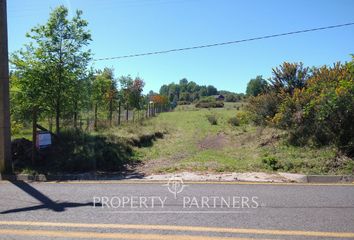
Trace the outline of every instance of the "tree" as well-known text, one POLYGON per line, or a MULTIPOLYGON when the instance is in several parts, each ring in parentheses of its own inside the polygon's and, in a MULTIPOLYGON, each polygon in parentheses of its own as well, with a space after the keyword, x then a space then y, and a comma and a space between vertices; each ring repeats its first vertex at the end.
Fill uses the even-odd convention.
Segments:
POLYGON ((169 86, 164 84, 164 86, 163 84, 160 88, 159 94, 160 93, 161 95, 168 96, 169 92, 169 86))
POLYGON ((134 79, 132 79, 130 75, 126 76, 123 76, 119 78, 119 80, 123 93, 125 103, 129 109, 129 107, 133 108, 140 109, 142 108, 142 92, 145 84, 144 80, 138 77, 134 79))
POLYGON ((157 94, 158 95, 154 95, 151 97, 151 101, 153 101, 154 105, 159 108, 161 113, 162 109, 166 107, 168 103, 168 98, 165 96, 157 94))
MULTIPOLYGON (((116 93, 115 85, 113 77, 113 70, 108 68, 106 68, 102 71, 97 71, 97 73, 95 77, 94 78, 92 85, 92 100, 94 107, 94 127, 96 131, 98 127, 97 125, 99 109, 99 106, 106 107, 108 102, 109 103, 109 107, 110 113, 111 115, 113 110, 112 102, 114 98, 114 94, 116 93)), ((109 119, 111 120, 111 116, 109 119)))
POLYGON ((43 65, 46 79, 43 90, 48 101, 49 110, 55 112, 56 132, 59 133, 60 129, 60 118, 62 114, 62 110, 70 103, 70 96, 69 92, 73 92, 73 90, 82 77, 78 77, 84 73, 90 58, 90 50, 83 49, 90 43, 91 36, 87 29, 88 21, 81 19, 82 11, 77 11, 74 17, 70 21, 68 18, 68 9, 63 6, 59 6, 51 13, 48 22, 44 25, 40 25, 33 28, 26 36, 35 41, 30 52, 27 47, 27 54, 31 54, 33 59, 43 65))
POLYGON ((272 87, 278 92, 284 92, 293 95, 295 89, 298 88, 300 89, 305 87, 307 81, 310 76, 309 73, 309 68, 303 66, 303 63, 291 63, 285 62, 277 68, 273 68, 273 76, 270 80, 272 87))
POLYGON ((192 81, 189 82, 187 79, 184 78, 179 81, 179 84, 171 83, 169 85, 165 85, 161 86, 160 90, 160 94, 168 97, 169 102, 173 103, 173 107, 174 106, 176 105, 178 101, 185 101, 190 102, 198 100, 203 97, 208 96, 215 95, 219 92, 218 91, 215 87, 211 85, 207 86, 201 86, 196 83, 192 81))
POLYGON ((268 86, 268 85, 267 81, 263 79, 261 75, 260 75, 255 78, 256 79, 252 79, 248 82, 247 86, 246 93, 248 96, 256 96, 260 94, 265 92, 268 86))
POLYGON ((44 65, 34 57, 35 55, 35 50, 31 44, 23 51, 21 50, 13 54, 10 61, 16 67, 16 71, 11 74, 10 84, 11 86, 11 99, 12 105, 11 110, 11 114, 16 116, 17 119, 26 120, 32 120, 33 115, 36 111, 36 115, 37 115, 47 110, 46 91, 44 87, 46 83, 46 69, 44 65))
POLYGON ((34 49, 29 45, 25 51, 20 51, 14 54, 11 59, 11 63, 17 67, 17 69, 11 76, 10 82, 11 88, 11 116, 16 120, 32 120, 32 163, 35 164, 36 154, 36 133, 38 117, 47 110, 47 101, 44 88, 46 79, 46 74, 45 67, 40 62, 33 58, 34 54, 33 53, 34 49))
POLYGON ((209 96, 216 95, 218 92, 216 88, 214 86, 210 85, 207 87, 207 96, 209 96))

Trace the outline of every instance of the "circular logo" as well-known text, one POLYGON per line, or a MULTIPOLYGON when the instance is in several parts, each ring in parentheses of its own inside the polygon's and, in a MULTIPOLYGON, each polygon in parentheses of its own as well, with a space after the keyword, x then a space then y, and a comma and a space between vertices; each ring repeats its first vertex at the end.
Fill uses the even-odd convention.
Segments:
POLYGON ((173 176, 169 179, 167 184, 163 186, 167 186, 169 192, 173 194, 175 199, 177 198, 177 194, 181 193, 183 190, 187 185, 184 184, 182 178, 173 176))

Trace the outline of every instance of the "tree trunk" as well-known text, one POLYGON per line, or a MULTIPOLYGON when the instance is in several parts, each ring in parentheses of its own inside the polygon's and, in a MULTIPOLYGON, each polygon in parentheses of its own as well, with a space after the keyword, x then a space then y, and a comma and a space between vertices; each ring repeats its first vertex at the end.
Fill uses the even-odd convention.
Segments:
POLYGON ((74 128, 77 129, 77 119, 78 115, 77 108, 77 103, 75 100, 74 105, 74 128))
POLYGON ((52 132, 53 128, 53 117, 51 114, 48 119, 49 127, 49 131, 52 132))
POLYGON ((35 108, 33 108, 32 115, 32 165, 34 165, 36 164, 36 160, 37 144, 37 109, 35 108))
POLYGON ((60 132, 60 102, 58 99, 58 103, 57 101, 55 112, 56 116, 56 134, 58 135, 60 132))
POLYGON ((112 127, 113 112, 113 99, 111 99, 109 103, 109 119, 110 127, 112 127))
POLYGON ((94 130, 97 131, 97 116, 98 112, 97 114, 98 110, 98 105, 96 101, 94 111, 94 130))
POLYGON ((120 123, 121 117, 120 119, 121 111, 121 103, 119 100, 118 107, 118 125, 120 125, 121 121, 120 123))
POLYGON ((129 119, 129 107, 127 103, 126 108, 126 120, 128 123, 129 119))

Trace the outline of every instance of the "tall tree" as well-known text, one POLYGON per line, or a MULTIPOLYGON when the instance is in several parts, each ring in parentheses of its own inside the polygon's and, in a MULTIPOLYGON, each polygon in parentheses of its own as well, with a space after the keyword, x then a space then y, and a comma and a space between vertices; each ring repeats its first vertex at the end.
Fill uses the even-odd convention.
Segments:
POLYGON ((109 112, 108 117, 110 121, 112 120, 113 104, 114 99, 115 101, 117 90, 116 92, 116 87, 113 75, 113 69, 106 68, 102 71, 97 71, 97 73, 92 84, 92 99, 94 110, 94 126, 97 131, 98 125, 97 127, 98 116, 100 108, 104 110, 108 108, 109 112))
POLYGON ((218 92, 216 88, 214 86, 210 85, 207 87, 207 96, 209 96, 216 95, 218 92))
POLYGON ((247 85, 246 92, 247 95, 250 96, 256 96, 260 94, 265 92, 268 86, 268 84, 266 80, 260 75, 255 78, 250 80, 247 85))
POLYGON ((293 95, 295 89, 298 88, 304 88, 308 79, 310 76, 309 72, 309 68, 303 66, 303 63, 291 63, 285 62, 277 68, 273 68, 273 77, 270 81, 272 85, 272 86, 277 92, 283 91, 291 95, 293 95))
POLYGON ((86 20, 82 19, 82 11, 77 11, 74 17, 70 21, 68 18, 68 9, 63 6, 59 6, 51 13, 49 19, 45 25, 40 25, 33 28, 26 36, 34 40, 35 56, 45 67, 46 71, 46 80, 45 89, 50 109, 55 112, 56 132, 59 133, 60 129, 60 118, 64 108, 70 101, 68 92, 73 89, 77 82, 81 79, 77 77, 83 73, 90 59, 90 51, 84 48, 90 43, 91 35, 86 28, 88 24, 86 20))

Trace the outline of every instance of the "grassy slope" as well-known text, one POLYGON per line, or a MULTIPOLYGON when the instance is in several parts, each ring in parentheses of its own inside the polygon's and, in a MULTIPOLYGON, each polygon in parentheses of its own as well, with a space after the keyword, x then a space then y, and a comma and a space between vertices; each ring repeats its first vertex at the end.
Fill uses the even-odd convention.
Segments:
POLYGON ((163 140, 157 140, 151 148, 137 148, 137 154, 145 163, 142 170, 149 173, 156 173, 182 171, 244 172, 249 171, 271 171, 277 168, 281 171, 319 174, 324 173, 351 173, 351 169, 330 170, 327 165, 335 156, 335 149, 328 147, 319 149, 289 146, 285 143, 285 134, 279 130, 268 128, 263 129, 248 124, 234 127, 227 122, 230 117, 235 116, 237 110, 236 106, 226 105, 225 109, 196 109, 191 106, 180 106, 176 111, 162 114, 146 123, 144 127, 132 126, 118 129, 113 133, 122 136, 132 136, 154 131, 168 131, 163 140), (210 114, 217 115, 218 125, 211 125, 205 117, 210 114), (275 165, 262 163, 264 159, 268 161, 276 161, 275 165))
MULTIPOLYGON (((163 140, 159 139, 150 147, 135 148, 134 158, 142 160, 144 164, 139 170, 149 173, 155 173, 185 171, 232 172, 263 171, 272 171, 276 169, 280 171, 319 174, 332 174, 353 173, 353 165, 337 168, 333 167, 336 151, 330 147, 319 148, 287 146, 285 133, 279 130, 270 128, 261 128, 249 124, 233 127, 227 121, 241 110, 244 104, 240 103, 233 104, 225 102, 225 109, 197 109, 192 106, 179 106, 174 112, 162 113, 158 117, 147 120, 140 124, 124 124, 118 128, 111 129, 92 134, 114 135, 128 139, 157 132, 167 132, 163 140), (218 125, 211 125, 206 116, 211 114, 215 115, 218 121, 218 125), (270 162, 266 165, 264 161, 270 162)), ((26 130, 15 136, 31 138, 30 130, 26 130)), ((338 162, 348 160, 341 158, 338 162)))

